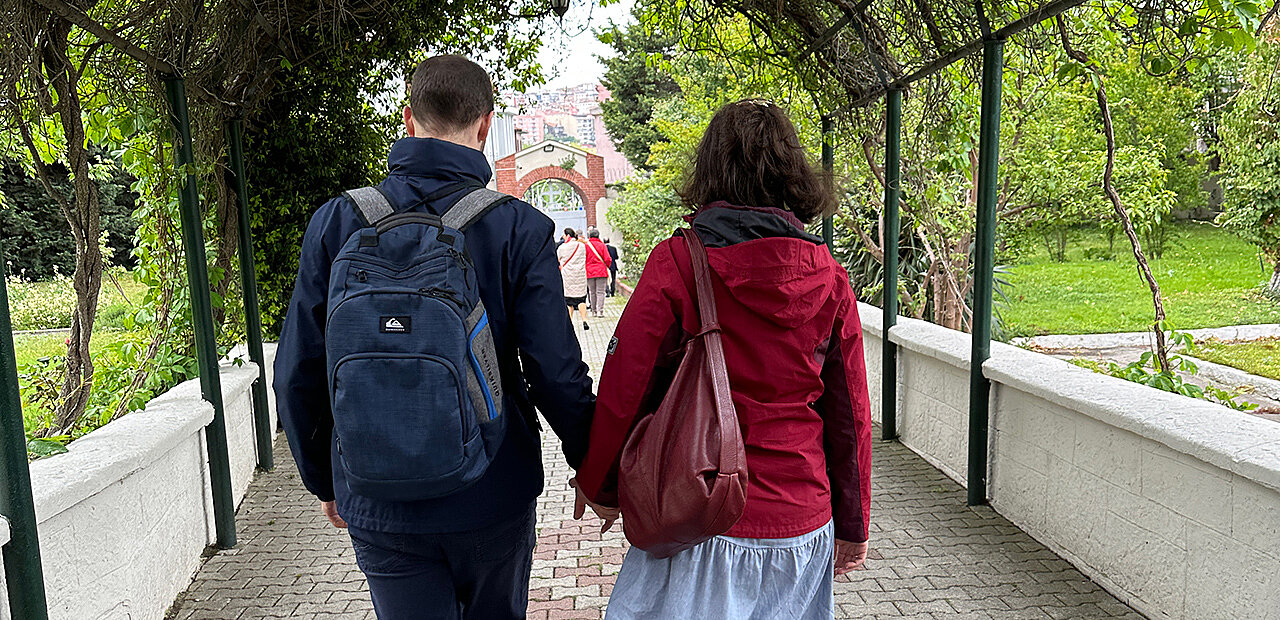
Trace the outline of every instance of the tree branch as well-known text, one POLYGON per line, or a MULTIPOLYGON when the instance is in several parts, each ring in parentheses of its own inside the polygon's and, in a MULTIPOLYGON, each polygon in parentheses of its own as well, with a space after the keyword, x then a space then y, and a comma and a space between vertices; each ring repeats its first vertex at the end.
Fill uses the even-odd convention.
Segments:
POLYGON ((1106 160, 1103 177, 1103 188, 1131 244, 1133 254, 1138 264, 1140 273, 1151 291, 1156 322, 1153 326, 1156 340, 1156 356, 1160 371, 1172 371, 1169 363, 1163 323, 1166 317, 1159 286, 1152 273, 1131 220, 1113 184, 1116 148, 1112 119, 1103 75, 1100 68, 1083 52, 1074 48, 1069 39, 1066 21, 1059 15, 1056 22, 1063 48, 1067 55, 1086 67, 1094 75, 1097 102, 1101 113, 1106 141, 1106 160))
POLYGON ((66 3, 62 0, 32 0, 56 14, 63 19, 81 28, 102 40, 110 43, 122 52, 134 58, 146 66, 159 73, 169 75, 177 75, 178 71, 174 66, 147 52, 117 33, 94 20, 83 11, 66 3))

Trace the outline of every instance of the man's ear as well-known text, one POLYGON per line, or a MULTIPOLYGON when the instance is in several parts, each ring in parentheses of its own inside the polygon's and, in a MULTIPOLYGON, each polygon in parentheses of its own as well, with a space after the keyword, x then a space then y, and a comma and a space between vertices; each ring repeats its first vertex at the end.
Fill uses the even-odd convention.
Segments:
POLYGON ((403 117, 407 132, 409 137, 416 137, 416 131, 411 107, 405 106, 403 110, 403 117))
POLYGON ((477 134, 477 139, 482 151, 486 143, 495 113, 494 111, 491 111, 482 118, 479 124, 477 134))

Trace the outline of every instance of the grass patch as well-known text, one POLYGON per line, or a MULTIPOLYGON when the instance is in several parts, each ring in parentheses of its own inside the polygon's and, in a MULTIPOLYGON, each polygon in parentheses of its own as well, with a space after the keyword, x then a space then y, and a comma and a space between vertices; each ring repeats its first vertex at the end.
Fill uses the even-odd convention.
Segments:
POLYGON ((1204 360, 1233 367, 1255 375, 1280 380, 1280 339, 1272 338, 1246 342, 1224 342, 1213 339, 1198 343, 1193 356, 1204 360))
MULTIPOLYGON (((1099 229, 1081 232, 1067 252, 1067 262, 1053 262, 1043 248, 1008 268, 1010 286, 1004 290, 1011 300, 1000 308, 1010 335, 1106 333, 1149 330, 1154 318, 1150 294, 1141 278, 1127 241, 1122 235, 1116 238, 1114 260, 1089 259, 1108 253, 1107 238, 1099 229)), ((1170 323, 1179 330, 1246 324, 1280 323, 1280 305, 1260 295, 1259 288, 1270 276, 1270 267, 1261 267, 1255 247, 1230 233, 1209 224, 1186 223, 1176 227, 1176 239, 1172 241, 1163 258, 1150 260, 1153 274, 1161 287, 1170 323)))
MULTIPOLYGON (((67 351, 66 339, 68 335, 64 333, 51 333, 47 334, 15 334, 14 339, 16 362, 19 368, 25 365, 34 363, 43 358, 57 358, 66 355, 67 351)), ((122 339, 127 333, 120 331, 110 330, 108 331, 95 331, 91 343, 91 355, 96 359, 109 345, 122 339)))

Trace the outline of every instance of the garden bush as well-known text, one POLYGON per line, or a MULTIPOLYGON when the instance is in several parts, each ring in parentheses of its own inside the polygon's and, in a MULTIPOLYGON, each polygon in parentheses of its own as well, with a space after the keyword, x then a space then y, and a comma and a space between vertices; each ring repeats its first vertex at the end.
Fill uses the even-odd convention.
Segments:
POLYGON ((75 307, 76 299, 70 278, 56 271, 53 279, 41 282, 29 282, 17 276, 7 276, 6 281, 9 298, 10 314, 14 330, 60 329, 70 327, 71 309, 75 307))

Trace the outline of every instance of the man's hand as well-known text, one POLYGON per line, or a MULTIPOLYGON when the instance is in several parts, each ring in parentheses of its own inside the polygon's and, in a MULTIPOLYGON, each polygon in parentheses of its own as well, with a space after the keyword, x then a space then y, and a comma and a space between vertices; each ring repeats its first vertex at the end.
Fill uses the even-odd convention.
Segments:
POLYGON ((836 575, 841 575, 851 571, 864 569, 864 565, 870 545, 866 542, 858 543, 835 539, 834 566, 836 575))
POLYGON ((620 515, 620 509, 616 507, 610 507, 602 506, 590 501, 579 487, 575 478, 569 479, 569 485, 575 489, 576 494, 574 512, 574 520, 581 520, 585 514, 586 507, 590 506, 593 512, 604 521, 601 530, 602 534, 608 531, 620 515))
POLYGON ((322 512, 332 525, 337 528, 346 528, 349 526, 338 513, 335 501, 321 502, 322 512))

